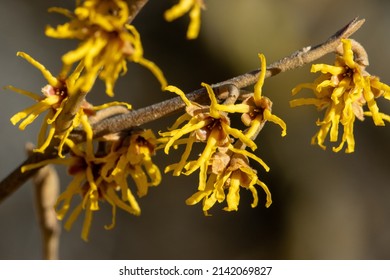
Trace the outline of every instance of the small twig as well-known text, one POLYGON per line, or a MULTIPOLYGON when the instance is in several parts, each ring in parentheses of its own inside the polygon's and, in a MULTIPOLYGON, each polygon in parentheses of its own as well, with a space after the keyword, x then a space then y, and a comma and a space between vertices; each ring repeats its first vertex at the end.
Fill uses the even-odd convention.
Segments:
POLYGON ((144 6, 149 0, 128 0, 129 10, 129 16, 128 23, 131 23, 141 10, 144 6))
MULTIPOLYGON (((94 138, 96 138, 130 129, 159 119, 168 115, 182 110, 185 106, 180 97, 174 97, 174 98, 143 108, 132 111, 126 114, 117 115, 103 120, 93 125, 94 138)), ((333 35, 325 42, 314 47, 306 47, 270 65, 267 69, 266 78, 271 77, 283 72, 300 67, 304 65, 312 62, 324 56, 329 53, 336 51, 341 39, 349 37, 361 27, 365 20, 356 18, 347 25, 333 35)), ((213 85, 212 86, 217 97, 226 96, 227 88, 229 85, 233 85, 240 89, 252 85, 257 82, 259 76, 260 70, 258 69, 213 85)), ((0 183, 0 202, 18 188, 31 176, 37 171, 33 170, 21 173, 20 166, 15 170, 0 183)), ((55 145, 51 145, 45 154, 35 154, 29 157, 21 166, 32 163, 35 163, 50 158, 54 158, 55 145)), ((209 102, 206 90, 202 88, 187 94, 188 99, 201 103, 205 103, 209 102)), ((76 130, 71 136, 74 141, 81 142, 85 140, 85 135, 80 131, 76 130)))
POLYGON ((29 170, 25 172, 21 172, 21 168, 26 165, 39 162, 45 160, 55 158, 58 156, 57 151, 53 147, 49 147, 44 154, 38 153, 34 153, 31 155, 13 171, 0 183, 0 203, 9 196, 15 191, 24 183, 34 175, 39 169, 29 170))
POLYGON ((86 93, 79 92, 79 93, 69 96, 69 98, 65 104, 64 105, 62 112, 61 112, 56 120, 56 133, 59 134, 63 133, 71 127, 73 122, 74 118, 80 110, 80 108, 85 101, 85 99, 86 93))
POLYGON ((59 255, 59 249, 60 233, 61 231, 59 222, 56 217, 54 206, 58 197, 60 189, 59 186, 59 178, 53 166, 47 165, 39 170, 34 177, 33 180, 35 187, 35 197, 38 222, 41 230, 43 246, 43 258, 49 260, 58 259, 59 255))
POLYGON ((224 101, 223 104, 226 105, 235 104, 240 95, 240 90, 234 85, 228 85, 227 91, 228 89, 228 95, 224 101))
MULTIPOLYGON (((60 182, 56 171, 54 167, 50 165, 47 165, 39 170, 33 177, 33 183, 35 187, 35 204, 38 223, 41 230, 42 238, 43 258, 49 260, 58 259, 59 255, 59 245, 60 231, 61 231, 54 208, 60 189, 60 182)), ((32 144, 28 144, 27 149, 30 155, 32 154, 32 144)))

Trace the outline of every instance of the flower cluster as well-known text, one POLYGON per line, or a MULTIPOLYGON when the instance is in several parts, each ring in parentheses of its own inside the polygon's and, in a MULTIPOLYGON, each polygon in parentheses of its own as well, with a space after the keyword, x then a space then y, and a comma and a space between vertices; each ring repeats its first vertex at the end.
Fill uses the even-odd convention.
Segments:
POLYGON ((384 83, 380 82, 378 77, 369 75, 365 70, 366 64, 366 59, 358 57, 357 53, 353 51, 353 45, 355 42, 349 39, 342 39, 343 50, 341 55, 337 55, 335 65, 318 64, 312 65, 311 72, 319 72, 323 73, 312 83, 304 83, 299 85, 292 90, 293 95, 297 94, 301 89, 306 88, 310 89, 315 93, 315 98, 302 98, 293 100, 289 103, 293 107, 303 105, 314 105, 319 110, 327 109, 323 120, 318 120, 317 125, 321 127, 312 139, 312 144, 318 144, 323 150, 327 147, 323 144, 329 133, 330 142, 337 142, 339 138, 339 125, 343 125, 343 133, 340 144, 336 147, 333 147, 333 151, 337 152, 343 149, 344 144, 348 144, 344 152, 350 153, 355 151, 355 143, 353 131, 355 118, 364 121, 364 116, 372 116, 375 126, 381 126, 385 125, 383 120, 390 121, 390 116, 380 112, 375 99, 383 96, 390 101, 390 87, 384 83), (366 105, 368 107, 368 111, 363 110, 366 105))
POLYGON ((180 0, 180 2, 169 9, 164 13, 165 19, 170 22, 180 17, 189 12, 190 22, 187 32, 187 39, 195 39, 198 37, 200 28, 201 20, 200 18, 201 14, 201 9, 204 9, 205 7, 203 0, 180 0))
MULTIPOLYGON (((112 222, 104 228, 111 229, 115 226, 116 210, 119 208, 133 215, 140 215, 141 210, 128 184, 128 176, 132 178, 136 186, 138 197, 146 196, 149 187, 160 185, 161 175, 159 169, 152 161, 156 144, 156 138, 150 130, 130 131, 130 135, 124 136, 113 142, 101 142, 96 153, 90 139, 83 145, 77 145, 67 138, 66 143, 71 150, 69 158, 47 160, 36 164, 28 165, 23 167, 24 171, 51 163, 68 165, 68 174, 73 175, 73 179, 66 189, 58 198, 56 205, 57 218, 61 220, 67 215, 75 196, 81 196, 81 201, 69 215, 64 225, 65 229, 70 230, 73 224, 84 209, 85 217, 81 237, 87 242, 94 212, 100 209, 99 202, 108 202, 112 208, 112 222)), ((83 117, 82 124, 88 126, 87 120, 83 117)), ((88 127, 84 127, 87 132, 88 127)))
POLYGON ((165 172, 173 171, 174 177, 182 174, 189 175, 199 169, 199 182, 198 191, 185 202, 190 206, 203 200, 203 211, 207 215, 209 210, 217 201, 220 203, 226 200, 228 206, 223 209, 229 211, 238 210, 240 186, 251 191, 254 197, 253 208, 257 205, 258 198, 255 184, 260 185, 267 194, 267 208, 271 203, 271 195, 266 185, 258 179, 257 172, 249 165, 249 158, 255 160, 268 171, 269 167, 257 156, 245 150, 248 146, 253 152, 257 147, 254 140, 267 120, 274 122, 281 126, 285 135, 286 126, 282 120, 271 113, 272 104, 269 99, 261 95, 261 90, 264 80, 266 68, 264 56, 260 55, 262 64, 260 78, 255 87, 255 92, 241 104, 219 104, 211 86, 202 82, 202 85, 206 89, 211 102, 210 105, 202 105, 190 101, 181 90, 173 86, 168 86, 167 90, 177 93, 186 105, 186 113, 178 119, 168 132, 161 133, 165 153, 169 153, 170 148, 185 144, 185 150, 179 162, 166 167, 165 172), (242 115, 243 123, 248 127, 244 132, 232 127, 228 113, 238 113, 242 115), (206 143, 203 151, 197 159, 188 161, 194 142, 206 143), (182 137, 188 134, 187 138, 182 137))
MULTIPOLYGON (((62 55, 62 71, 55 77, 40 63, 24 52, 17 53, 40 71, 48 83, 41 89, 41 95, 11 86, 7 88, 33 99, 36 103, 12 116, 11 122, 23 130, 42 114, 46 113, 39 134, 36 152, 58 151, 58 157, 23 166, 22 172, 41 167, 47 164, 62 164, 68 166, 68 173, 74 178, 58 199, 55 208, 59 220, 66 219, 65 227, 68 231, 83 211, 85 216, 81 236, 87 242, 94 213, 106 202, 112 208, 112 221, 104 228, 111 229, 116 225, 116 212, 118 208, 136 216, 140 215, 141 210, 136 198, 145 196, 151 188, 161 183, 161 172, 152 160, 156 148, 163 148, 166 154, 180 146, 185 146, 179 162, 166 166, 165 173, 172 172, 174 176, 189 175, 199 171, 199 181, 197 191, 185 200, 187 205, 194 205, 202 202, 202 209, 205 215, 218 203, 225 203, 224 211, 237 211, 240 203, 240 193, 242 189, 249 191, 253 198, 252 207, 259 205, 259 187, 265 192, 265 206, 269 207, 272 202, 271 194, 266 184, 259 179, 258 171, 252 165, 260 165, 268 172, 271 168, 253 152, 257 149, 256 139, 268 120, 282 128, 282 136, 286 136, 286 125, 283 120, 272 113, 272 101, 261 93, 267 72, 265 56, 259 53, 261 66, 252 92, 243 91, 233 84, 213 86, 202 82, 203 91, 209 98, 209 104, 200 104, 190 100, 182 90, 167 83, 163 73, 157 65, 144 57, 140 35, 131 22, 135 14, 131 14, 132 4, 144 3, 125 0, 78 0, 74 10, 51 7, 50 11, 66 16, 68 21, 55 27, 47 26, 45 35, 54 38, 79 40, 78 47, 62 55), (161 132, 158 140, 151 130, 146 130, 136 127, 112 131, 98 139, 94 132, 98 131, 101 118, 112 124, 106 115, 128 113, 132 106, 123 102, 112 102, 95 107, 85 100, 98 77, 105 83, 106 94, 112 97, 118 77, 127 72, 127 61, 142 65, 152 72, 164 89, 178 95, 185 104, 185 113, 165 132, 161 132), (241 118, 240 127, 233 126, 232 116, 241 118), (203 148, 200 154, 193 155, 194 146, 200 144, 203 148), (118 111, 100 110, 119 105, 118 111), (81 130, 83 141, 75 141, 76 137, 81 130), (81 198, 74 207, 76 197, 81 198), (134 187, 129 182, 131 177, 134 187)), ((344 129, 340 144, 332 150, 338 152, 346 145, 346 153, 354 152, 355 142, 353 132, 355 119, 363 120, 371 116, 376 126, 383 126, 390 116, 380 112, 375 100, 381 97, 390 100, 390 87, 364 70, 368 64, 363 48, 353 40, 343 39, 337 55, 335 65, 315 64, 310 71, 323 73, 312 83, 299 84, 293 91, 293 96, 306 87, 315 93, 315 98, 301 98, 290 101, 291 106, 314 105, 320 110, 326 110, 323 120, 317 120, 319 130, 311 140, 325 150, 325 141, 329 134, 330 143, 339 141, 340 123, 344 129)), ((205 8, 204 0, 180 0, 177 4, 166 11, 164 16, 167 21, 172 21, 189 13, 190 21, 187 32, 187 39, 198 38, 201 20, 201 10, 205 8)))
POLYGON ((84 69, 83 75, 78 81, 74 89, 76 91, 89 92, 94 82, 96 76, 103 80, 106 86, 106 93, 110 96, 114 95, 114 86, 117 79, 120 74, 124 74, 127 70, 127 60, 140 64, 147 68, 154 74, 161 84, 163 89, 167 84, 163 74, 159 67, 151 61, 144 58, 142 45, 139 33, 134 26, 127 23, 129 18, 129 10, 127 2, 123 0, 85 0, 80 2, 73 12, 62 8, 51 8, 50 11, 60 13, 69 18, 69 22, 60 25, 55 28, 51 27, 47 27, 46 32, 47 36, 55 38, 77 39, 81 41, 77 49, 70 51, 62 56, 62 60, 65 65, 61 75, 66 75, 71 67, 76 63, 80 63, 84 69))
POLYGON ((54 8, 50 10, 66 15, 71 21, 55 28, 47 27, 46 32, 48 36, 59 38, 75 38, 81 40, 80 46, 62 56, 63 68, 58 76, 54 76, 40 63, 24 52, 17 53, 40 70, 48 84, 42 88, 42 96, 10 85, 9 89, 34 99, 37 103, 11 116, 11 122, 15 125, 19 123, 19 127, 22 131, 41 114, 46 113, 39 133, 37 148, 33 151, 44 153, 49 146, 57 149, 59 158, 44 161, 22 167, 22 172, 52 163, 69 165, 69 174, 73 176, 73 181, 59 198, 56 206, 59 219, 63 219, 68 212, 74 196, 80 194, 83 201, 73 210, 64 226, 69 229, 84 208, 85 214, 82 238, 87 241, 93 212, 99 210, 99 201, 106 201, 112 206, 113 216, 112 224, 106 228, 112 228, 115 223, 115 214, 118 207, 132 214, 139 215, 140 209, 127 183, 128 177, 132 178, 137 188, 137 194, 141 197, 147 194, 149 187, 158 185, 162 177, 157 166, 152 162, 156 141, 155 137, 151 131, 132 130, 130 134, 125 132, 117 136, 106 137, 96 145, 91 124, 99 114, 95 112, 113 106, 123 106, 125 111, 132 109, 130 104, 116 101, 97 106, 93 106, 85 100, 97 77, 105 81, 107 94, 112 96, 114 85, 120 73, 125 73, 127 60, 143 65, 152 71, 161 83, 162 87, 166 87, 166 81, 160 69, 152 62, 144 58, 140 37, 134 26, 128 24, 129 10, 127 2, 122 0, 86 0, 77 2, 77 7, 73 12, 60 8, 54 8), (71 133, 75 128, 82 129, 86 137, 85 143, 76 143, 71 140, 71 133), (66 158, 63 152, 65 146, 70 155, 66 158))
POLYGON ((60 120, 59 116, 64 109, 71 95, 70 93, 78 82, 80 77, 81 68, 78 68, 65 79, 53 76, 43 65, 24 52, 18 52, 17 55, 25 59, 42 72, 48 83, 42 89, 42 96, 32 92, 17 88, 9 85, 7 88, 34 99, 36 103, 12 116, 10 120, 15 125, 20 122, 19 129, 23 130, 37 118, 41 114, 47 112, 41 127, 38 137, 37 149, 33 151, 43 153, 55 136, 59 140, 58 151, 58 155, 63 158, 62 149, 72 130, 80 125, 82 116, 86 116, 93 115, 95 111, 115 105, 122 105, 127 107, 127 109, 131 109, 130 105, 124 102, 113 102, 98 106, 93 106, 84 99, 82 101, 79 110, 75 112, 73 117, 65 128, 58 124, 60 120))

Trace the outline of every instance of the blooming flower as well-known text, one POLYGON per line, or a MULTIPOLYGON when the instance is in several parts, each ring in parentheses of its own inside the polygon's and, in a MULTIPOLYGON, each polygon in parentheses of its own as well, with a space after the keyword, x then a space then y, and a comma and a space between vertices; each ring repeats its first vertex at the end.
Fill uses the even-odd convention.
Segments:
MULTIPOLYGON (((158 167, 153 163, 151 158, 154 154, 156 143, 156 139, 151 130, 146 130, 144 131, 132 132, 130 137, 126 138, 119 149, 114 148, 110 153, 110 156, 103 160, 107 161, 102 168, 102 176, 108 181, 114 181, 119 185, 128 185, 125 181, 127 176, 130 175, 137 186, 137 193, 139 197, 146 196, 149 187, 159 185, 161 181, 161 174, 158 167)), ((122 190, 125 191, 126 188, 122 190)))
POLYGON ((201 21, 200 17, 201 13, 201 9, 205 8, 203 0, 180 0, 180 2, 169 9, 165 11, 164 16, 166 20, 170 22, 178 18, 183 16, 185 13, 189 12, 190 22, 187 32, 187 39, 195 39, 198 37, 200 28, 201 21))
POLYGON ((81 62, 84 67, 84 71, 82 76, 78 81, 74 89, 75 91, 88 92, 92 86, 96 75, 105 82, 106 88, 106 93, 112 97, 114 93, 113 89, 116 81, 121 73, 124 74, 127 70, 126 61, 128 60, 142 65, 147 68, 154 74, 161 84, 163 89, 167 85, 164 75, 157 65, 143 57, 143 49, 139 33, 133 25, 127 24, 129 16, 129 9, 126 1, 120 0, 86 0, 76 7, 74 12, 60 8, 52 8, 50 11, 58 12, 68 17, 70 21, 55 28, 51 27, 47 27, 46 32, 46 36, 57 38, 77 39, 81 41, 77 49, 70 51, 62 56, 64 67, 62 75, 66 74, 74 63, 81 62))
MULTIPOLYGON (((237 149, 234 155, 228 159, 228 165, 224 167, 222 172, 212 172, 207 181, 205 189, 198 191, 186 200, 186 205, 193 205, 203 200, 203 210, 206 216, 208 215, 208 211, 217 201, 220 203, 226 199, 228 205, 222 210, 231 211, 237 211, 240 199, 240 186, 251 191, 253 196, 253 202, 251 205, 253 208, 257 206, 258 202, 258 195, 255 186, 256 184, 261 186, 267 195, 266 205, 267 209, 272 203, 271 194, 267 186, 258 179, 257 173, 254 169, 250 167, 248 157, 242 154, 242 150, 237 149), (226 188, 229 192, 225 195, 226 188)), ((219 155, 215 155, 211 162, 214 169, 216 161, 219 166, 220 156, 226 157, 228 155, 220 153, 219 155)), ((268 172, 269 168, 262 162, 261 162, 268 172)))
MULTIPOLYGON (((100 209, 99 202, 108 202, 112 208, 112 219, 111 224, 105 226, 105 229, 112 229, 116 222, 116 210, 119 208, 131 214, 138 216, 142 212, 128 184, 127 179, 131 175, 137 187, 139 197, 146 195, 149 186, 157 186, 162 179, 158 167, 152 162, 151 157, 154 153, 155 137, 150 130, 134 132, 130 135, 111 143, 105 142, 104 149, 95 152, 91 140, 87 140, 86 144, 76 144, 69 139, 65 141, 71 152, 69 158, 60 158, 48 160, 35 164, 24 166, 23 171, 51 163, 68 165, 68 174, 73 175, 73 179, 66 189, 58 198, 56 205, 57 219, 62 220, 69 215, 64 225, 65 229, 70 230, 75 221, 84 209, 85 215, 81 236, 84 241, 88 240, 93 214, 100 209), (81 202, 68 214, 75 196, 81 196, 81 202)), ((83 125, 87 124, 83 121, 83 125)))
POLYGON ((38 69, 39 69, 47 81, 49 83, 41 89, 43 96, 21 89, 11 86, 6 87, 16 92, 27 96, 33 99, 37 102, 31 106, 13 115, 10 120, 15 125, 20 122, 19 129, 23 130, 37 118, 41 114, 47 112, 41 127, 38 138, 38 148, 33 151, 43 153, 49 145, 54 137, 60 138, 60 142, 58 148, 58 153, 62 158, 62 149, 71 131, 81 124, 81 119, 83 115, 91 115, 95 111, 115 105, 123 105, 130 109, 132 108, 129 104, 122 102, 113 102, 94 107, 84 99, 82 103, 79 111, 75 113, 68 127, 59 127, 57 123, 59 117, 70 97, 73 88, 78 81, 81 69, 78 66, 71 75, 63 79, 54 76, 40 63, 24 52, 18 52, 17 55, 25 59, 38 69))
POLYGON ((165 153, 169 154, 169 150, 173 145, 182 144, 186 144, 186 149, 179 163, 167 167, 165 172, 173 170, 173 174, 176 176, 180 175, 183 168, 187 170, 184 174, 189 175, 200 168, 200 183, 199 188, 203 189, 205 185, 206 179, 207 167, 212 156, 217 151, 217 147, 226 147, 236 139, 239 139, 253 150, 257 149, 257 145, 249 138, 244 135, 240 130, 230 127, 230 120, 227 115, 227 112, 239 112, 241 113, 249 111, 249 107, 243 104, 233 105, 219 105, 213 91, 209 84, 201 83, 207 89, 211 102, 210 106, 203 106, 194 102, 189 101, 181 90, 173 86, 168 86, 167 90, 177 93, 187 105, 186 110, 187 113, 178 119, 169 132, 160 133, 164 138, 168 139, 164 149, 165 153), (200 157, 194 161, 187 162, 192 146, 195 141, 205 142, 206 146, 200 157), (178 142, 179 138, 190 133, 189 137, 178 142), (184 121, 189 121, 182 127, 177 129, 184 121))
POLYGON ((355 54, 352 48, 352 41, 348 39, 342 39, 343 54, 336 57, 335 65, 318 64, 312 65, 311 72, 316 72, 320 71, 323 73, 312 83, 308 83, 300 84, 292 90, 293 95, 297 94, 302 88, 310 88, 314 93, 316 98, 302 98, 293 100, 289 103, 293 107, 303 105, 312 105, 316 106, 318 110, 326 109, 325 115, 322 121, 318 120, 316 125, 321 127, 312 139, 312 144, 317 144, 323 149, 327 148, 324 144, 326 137, 329 135, 330 142, 337 142, 339 137, 339 125, 343 125, 343 133, 340 144, 336 147, 332 147, 334 152, 340 151, 346 142, 347 146, 345 152, 350 153, 355 151, 355 141, 353 132, 355 119, 364 120, 364 116, 372 116, 375 126, 381 126, 385 125, 384 120, 389 121, 389 116, 380 112, 375 99, 383 97, 390 100, 390 86, 380 82, 378 77, 369 75, 365 70, 366 65, 363 64, 361 59, 355 58, 355 54), (364 111, 364 106, 368 106, 368 111, 364 111))
POLYGON ((209 85, 201 83, 206 89, 211 102, 209 106, 199 104, 189 101, 181 90, 170 85, 167 90, 174 92, 180 96, 186 105, 186 113, 178 119, 168 132, 159 133, 164 137, 160 140, 166 145, 164 149, 167 154, 170 148, 185 144, 185 149, 180 161, 166 167, 165 172, 173 171, 173 176, 178 176, 182 173, 188 175, 199 169, 199 180, 198 191, 185 201, 189 205, 194 205, 203 200, 203 211, 207 215, 210 208, 217 202, 221 203, 226 200, 227 204, 226 211, 237 211, 240 199, 240 187, 251 190, 254 200, 251 207, 257 206, 258 197, 255 185, 260 185, 267 194, 266 207, 269 207, 272 202, 270 193, 266 185, 258 179, 257 173, 249 164, 250 158, 264 167, 267 172, 270 168, 258 157, 245 150, 246 146, 254 150, 258 147, 253 141, 257 136, 266 121, 273 121, 282 127, 282 135, 286 135, 286 125, 281 119, 271 113, 272 102, 267 98, 262 96, 261 89, 265 79, 266 63, 263 55, 259 55, 262 65, 259 80, 255 86, 254 93, 241 104, 219 104, 213 90, 209 85), (242 113, 242 121, 248 128, 244 131, 231 127, 228 113, 242 113), (188 161, 194 142, 201 142, 206 144, 201 154, 196 160, 188 161), (188 134, 187 138, 181 138, 188 134))
POLYGON ((16 92, 27 96, 37 101, 37 103, 15 114, 10 120, 15 125, 20 122, 19 129, 23 130, 37 118, 41 114, 46 111, 48 112, 41 127, 38 139, 38 147, 35 151, 43 152, 50 143, 55 133, 56 128, 54 124, 68 99, 68 89, 73 85, 76 74, 71 76, 66 80, 62 80, 53 76, 44 66, 27 54, 22 52, 18 52, 17 55, 22 57, 32 64, 34 66, 40 70, 48 82, 48 84, 42 88, 43 97, 34 93, 11 86, 7 87, 16 92), (48 135, 46 135, 49 125, 50 127, 48 135))
POLYGON ((248 126, 249 128, 246 134, 249 137, 257 137, 254 135, 257 135, 264 125, 266 121, 270 121, 278 125, 282 128, 282 134, 283 138, 287 133, 286 129, 286 125, 283 120, 276 116, 272 114, 272 103, 270 99, 262 95, 262 87, 264 83, 266 71, 266 60, 264 54, 258 54, 261 64, 259 79, 255 85, 253 95, 249 96, 243 103, 249 106, 250 110, 242 114, 241 119, 244 125, 248 126))

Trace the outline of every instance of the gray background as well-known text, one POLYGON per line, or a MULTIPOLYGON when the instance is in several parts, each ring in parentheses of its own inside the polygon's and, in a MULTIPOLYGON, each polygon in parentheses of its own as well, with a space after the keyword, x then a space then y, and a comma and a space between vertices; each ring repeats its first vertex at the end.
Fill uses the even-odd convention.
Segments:
MULTIPOLYGON (((355 154, 333 153, 310 145, 310 139, 317 129, 313 122, 319 117, 314 107, 289 108, 290 91, 297 83, 312 81, 315 77, 307 66, 293 72, 282 74, 267 81, 263 92, 274 101, 274 113, 287 121, 288 136, 280 138, 280 128, 272 124, 267 125, 259 137, 257 155, 269 164, 271 171, 267 174, 259 167, 259 176, 270 187, 274 202, 269 209, 263 208, 264 196, 260 191, 261 205, 254 209, 250 208, 250 193, 242 191, 240 209, 237 213, 223 212, 219 206, 212 209, 213 217, 204 217, 200 205, 189 207, 184 202, 196 189, 197 174, 189 177, 164 176, 164 182, 139 201, 143 214, 138 218, 118 210, 117 226, 111 231, 104 230, 103 226, 111 221, 110 207, 104 207, 94 218, 89 242, 85 243, 80 237, 82 218, 78 221, 70 232, 62 231, 60 258, 65 259, 341 259, 386 259, 390 257, 390 250, 389 127, 375 127, 370 119, 355 125, 356 150, 355 154)), ((187 17, 171 23, 163 22, 162 13, 177 1, 150 1, 134 22, 142 36, 146 57, 156 62, 163 70, 169 82, 187 91, 199 88, 201 82, 215 83, 258 67, 257 52, 265 53, 269 64, 304 46, 321 42, 356 16, 367 19, 366 24, 353 37, 364 45, 370 56, 370 66, 368 71, 381 77, 384 82, 390 83, 388 72, 390 31, 389 1, 323 0, 314 1, 304 0, 276 1, 267 0, 219 1, 205 0, 208 9, 202 15, 201 37, 196 41, 185 41, 187 17)), ((75 47, 75 42, 46 38, 43 32, 45 25, 63 22, 63 17, 47 13, 48 7, 68 5, 71 9, 73 1, 54 1, 0 0, 0 86, 9 84, 38 93, 45 82, 39 71, 14 54, 18 51, 25 51, 44 64, 55 74, 60 70, 60 55, 75 47)), ((0 205, 0 259, 41 259, 41 241, 34 213, 31 184, 27 183, 12 196, 0 205)), ((14 113, 32 104, 30 99, 2 89, 0 107, 0 178, 4 177, 25 158, 24 145, 27 141, 36 142, 38 124, 31 125, 22 133, 8 121, 14 113)), ((118 100, 131 102, 136 109, 167 98, 171 94, 160 92, 158 83, 148 71, 137 65, 130 64, 128 74, 117 83, 116 96, 118 100)), ((96 104, 108 101, 100 81, 89 100, 96 104)), ((149 125, 156 131, 166 128, 177 116, 149 125)), ((155 160, 163 166, 173 162, 172 158, 160 153, 155 160)), ((378 102, 381 110, 390 114, 390 102, 378 102)), ((65 187, 69 180, 64 169, 59 169, 65 187)), ((332 62, 334 56, 328 55, 323 61, 332 62)))

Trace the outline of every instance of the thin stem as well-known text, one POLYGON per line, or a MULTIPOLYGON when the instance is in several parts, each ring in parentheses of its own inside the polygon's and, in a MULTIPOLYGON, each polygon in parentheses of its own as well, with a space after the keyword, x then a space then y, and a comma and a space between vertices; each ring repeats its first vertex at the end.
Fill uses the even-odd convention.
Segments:
POLYGON ((13 171, 0 183, 0 203, 9 196, 15 191, 24 183, 33 176, 40 169, 29 170, 25 172, 21 172, 21 167, 30 164, 39 162, 45 160, 55 158, 58 156, 57 151, 53 147, 49 147, 44 154, 38 153, 34 153, 31 155, 13 171))
POLYGON ((70 127, 71 127, 73 122, 76 115, 79 111, 85 99, 86 93, 81 93, 81 92, 75 94, 71 96, 69 96, 69 98, 65 104, 62 111, 56 120, 56 134, 60 134, 64 132, 70 127))
MULTIPOLYGON (((59 244, 60 232, 61 230, 56 215, 54 207, 60 190, 60 185, 59 178, 55 169, 52 165, 47 165, 39 170, 33 177, 33 182, 35 186, 35 205, 37 216, 39 226, 40 226, 42 237, 43 258, 49 260, 58 259, 59 255, 59 244)), ((28 146, 28 148, 30 155, 32 152, 32 144, 28 146)))
POLYGON ((141 10, 149 0, 128 0, 129 10, 129 18, 128 23, 131 23, 141 10))
MULTIPOLYGON (((171 99, 143 108, 124 114, 114 116, 103 120, 93 125, 94 137, 98 138, 108 134, 116 133, 136 127, 159 119, 181 110, 186 106, 179 96, 171 99)), ((266 78, 271 77, 283 72, 297 68, 314 61, 329 53, 336 51, 341 39, 349 37, 361 27, 365 20, 356 18, 333 35, 325 42, 313 47, 306 47, 270 65, 267 69, 266 78)), ((34 154, 30 157, 0 183, 0 202, 7 197, 17 189, 38 170, 31 170, 21 174, 20 167, 24 165, 38 162, 47 159, 55 157, 55 142, 47 150, 46 154, 34 154)), ((227 97, 227 89, 229 85, 233 85, 240 89, 252 85, 257 82, 261 70, 257 69, 255 70, 219 83, 212 85, 215 93, 220 100, 222 96, 227 97)), ((205 103, 209 102, 206 90, 202 88, 187 94, 188 99, 201 103, 205 103)), ((72 139, 77 142, 84 141, 85 135, 80 131, 76 130, 72 135, 72 139)), ((146 2, 140 0, 133 3, 139 3, 146 2)))

